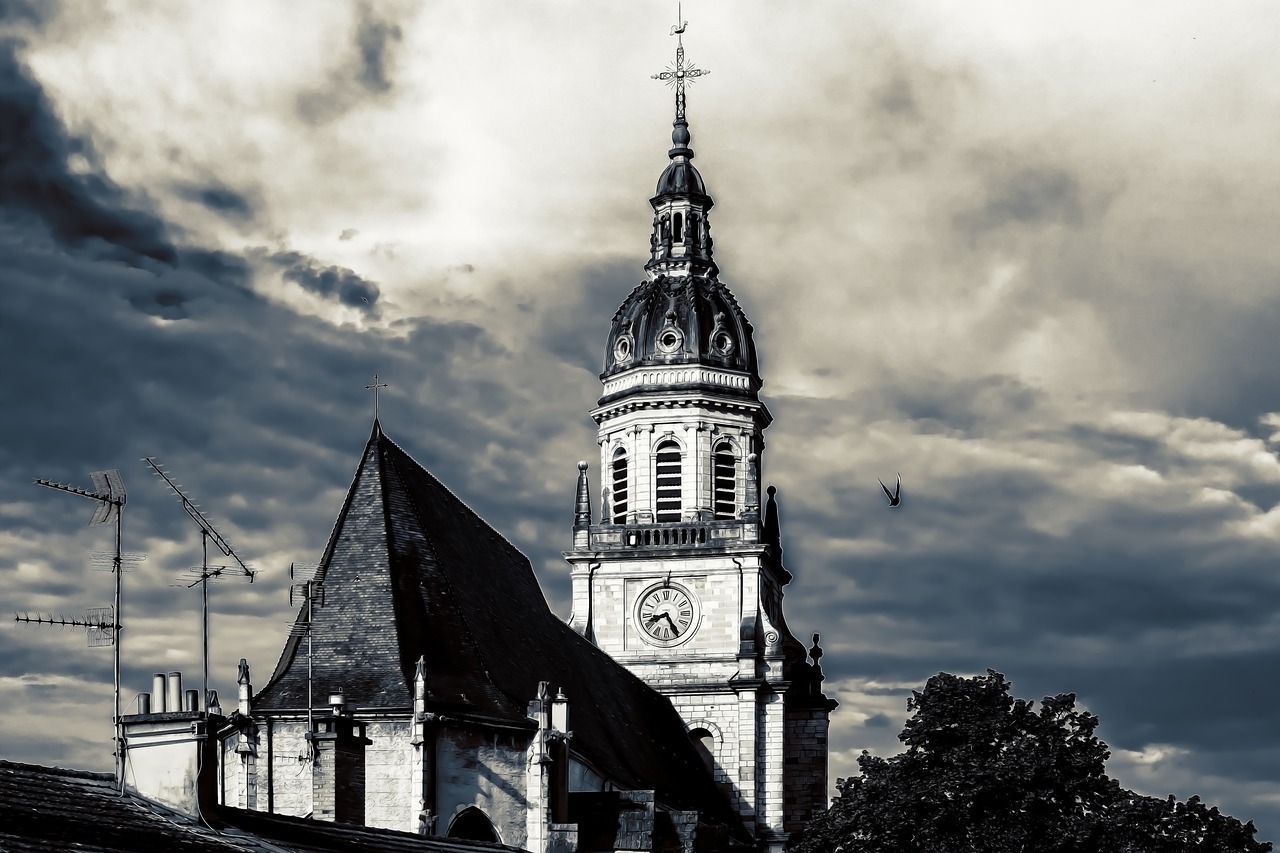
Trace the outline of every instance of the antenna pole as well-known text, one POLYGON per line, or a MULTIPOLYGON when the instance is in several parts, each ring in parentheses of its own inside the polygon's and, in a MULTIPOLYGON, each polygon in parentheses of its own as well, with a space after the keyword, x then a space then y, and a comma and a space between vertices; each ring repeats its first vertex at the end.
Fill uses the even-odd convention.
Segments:
MULTIPOLYGON (((127 494, 118 470, 92 472, 90 476, 94 487, 92 491, 40 478, 34 479, 36 484, 98 501, 98 505, 90 522, 91 526, 106 523, 115 514, 115 548, 111 566, 115 574, 114 593, 114 611, 111 616, 110 635, 114 648, 113 665, 114 696, 113 701, 113 763, 121 795, 125 788, 124 760, 124 742, 121 718, 121 636, 123 632, 121 605, 122 595, 122 516, 127 494)), ((95 624, 89 618, 83 621, 88 630, 106 630, 100 621, 95 624)), ((61 620, 60 624, 77 624, 76 620, 61 620)), ((20 621, 43 623, 41 619, 32 620, 28 618, 20 621)), ((45 624, 54 624, 52 618, 45 624)))
POLYGON ((233 550, 230 545, 193 502, 153 458, 147 457, 142 460, 158 475, 162 478, 179 499, 185 512, 200 528, 202 536, 202 561, 198 579, 186 585, 188 589, 199 582, 202 595, 202 635, 203 707, 207 716, 209 708, 210 642, 210 626, 208 584, 210 579, 223 577, 228 570, 234 570, 236 566, 221 565, 211 571, 208 562, 208 544, 211 539, 221 552, 232 559, 239 568, 235 575, 252 583, 254 573, 233 550))
POLYGON ((202 566, 201 577, 202 599, 202 647, 203 669, 203 700, 206 711, 208 710, 209 696, 209 625, 208 582, 209 578, 207 558, 208 532, 202 528, 202 566))
POLYGON ((308 640, 308 737, 314 731, 313 718, 313 628, 312 624, 313 606, 313 581, 308 580, 306 588, 308 619, 307 634, 308 640))
POLYGON ((113 717, 114 763, 120 791, 122 795, 125 789, 124 744, 121 716, 121 673, 123 621, 121 617, 122 571, 121 545, 122 541, 122 505, 116 504, 116 528, 114 566, 115 579, 114 590, 114 608, 116 626, 114 640, 114 700, 113 717))

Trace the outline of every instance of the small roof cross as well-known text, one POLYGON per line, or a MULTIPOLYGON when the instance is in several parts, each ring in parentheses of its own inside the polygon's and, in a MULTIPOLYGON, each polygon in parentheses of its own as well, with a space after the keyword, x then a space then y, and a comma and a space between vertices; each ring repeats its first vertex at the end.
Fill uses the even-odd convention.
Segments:
POLYGON ((387 383, 379 381, 380 377, 376 372, 372 383, 364 386, 365 390, 373 389, 375 404, 375 421, 379 419, 379 389, 390 387, 387 383))

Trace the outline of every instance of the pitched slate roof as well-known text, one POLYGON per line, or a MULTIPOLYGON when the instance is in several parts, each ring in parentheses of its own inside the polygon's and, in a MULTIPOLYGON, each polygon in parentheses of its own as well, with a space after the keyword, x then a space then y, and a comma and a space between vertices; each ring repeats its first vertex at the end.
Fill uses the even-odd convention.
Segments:
POLYGON ((201 821, 132 795, 120 796, 113 775, 0 761, 0 850, 27 853, 74 850, 90 853, 170 853, 334 853, 338 851, 394 853, 514 853, 518 849, 499 844, 458 839, 431 838, 390 830, 369 828, 219 807, 201 821))
MULTIPOLYGON (((627 789, 656 789, 659 801, 680 809, 698 809, 705 816, 741 830, 741 825, 690 743, 683 722, 669 701, 562 622, 547 606, 528 559, 392 441, 375 425, 316 576, 324 582, 325 605, 315 610, 313 624, 315 697, 342 687, 348 700, 364 708, 411 708, 415 661, 425 656, 429 709, 531 726, 525 711, 543 679, 570 699, 573 749, 616 784, 627 789)), ((254 700, 255 709, 295 709, 306 707, 306 645, 295 630, 269 683, 254 700)))
POLYGON ((123 851, 189 851, 193 853, 226 853, 230 850, 260 849, 226 844, 215 835, 161 810, 153 810, 146 802, 133 797, 120 797, 113 775, 0 761, 0 851, 64 851, 72 849, 92 853, 123 851))

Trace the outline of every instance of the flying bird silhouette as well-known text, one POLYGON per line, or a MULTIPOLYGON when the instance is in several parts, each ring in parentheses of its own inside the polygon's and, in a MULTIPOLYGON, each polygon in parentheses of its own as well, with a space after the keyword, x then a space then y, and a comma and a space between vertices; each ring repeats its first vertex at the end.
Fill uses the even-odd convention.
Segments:
POLYGON ((897 481, 895 490, 892 493, 878 477, 877 479, 888 500, 888 506, 891 508, 896 508, 900 506, 901 502, 901 478, 900 473, 897 476, 897 481))

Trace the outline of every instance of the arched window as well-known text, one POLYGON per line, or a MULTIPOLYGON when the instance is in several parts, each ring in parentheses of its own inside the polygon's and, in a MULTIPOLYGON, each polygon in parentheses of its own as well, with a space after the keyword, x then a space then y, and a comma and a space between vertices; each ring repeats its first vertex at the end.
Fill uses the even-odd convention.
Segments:
POLYGON ((619 448, 614 454, 612 462, 612 473, 611 494, 612 502, 611 511, 612 521, 616 524, 625 523, 628 509, 628 462, 625 450, 619 448))
POLYGON ((674 440, 665 440, 658 445, 655 459, 656 487, 656 522, 681 521, 681 451, 679 446, 674 440))
POLYGON ((684 242, 683 214, 677 211, 674 216, 673 238, 675 242, 680 243, 684 242))
POLYGON ((458 813, 450 823, 447 833, 447 837, 482 841, 499 842, 500 840, 492 823, 481 809, 471 806, 458 813))
POLYGON ((737 458, 732 446, 728 441, 718 444, 713 454, 714 504, 714 517, 720 519, 730 519, 736 517, 737 471, 737 458))
POLYGON ((702 759, 708 770, 714 773, 715 764, 714 757, 714 750, 715 742, 713 734, 704 728, 695 728, 688 733, 696 751, 702 759))

